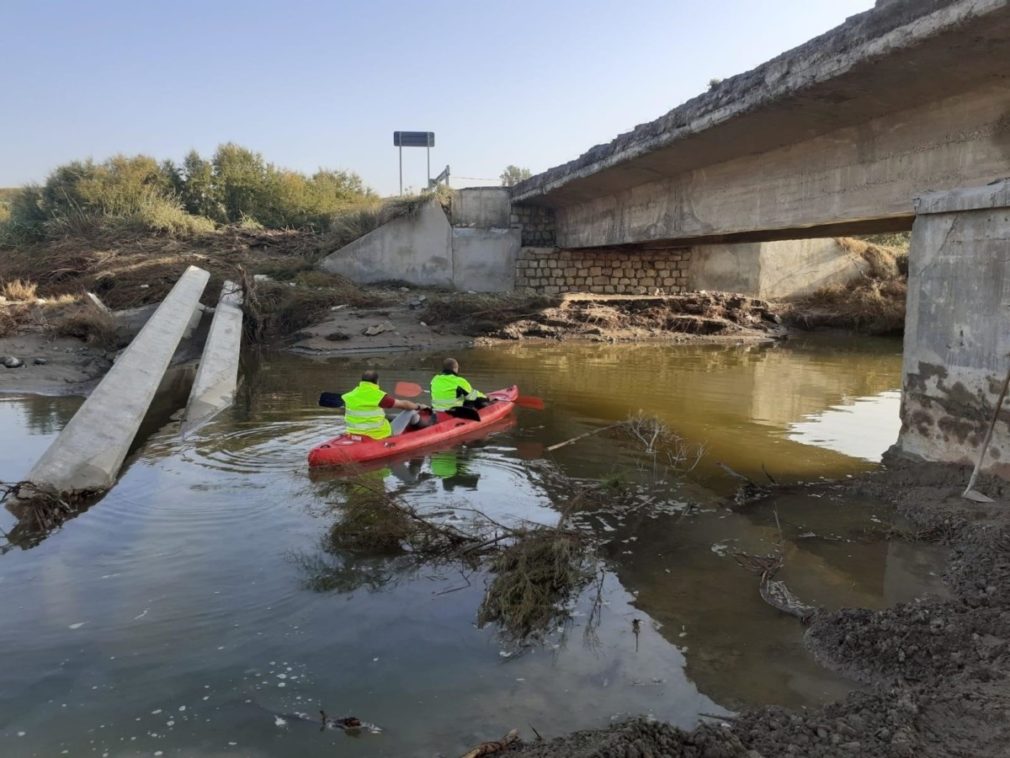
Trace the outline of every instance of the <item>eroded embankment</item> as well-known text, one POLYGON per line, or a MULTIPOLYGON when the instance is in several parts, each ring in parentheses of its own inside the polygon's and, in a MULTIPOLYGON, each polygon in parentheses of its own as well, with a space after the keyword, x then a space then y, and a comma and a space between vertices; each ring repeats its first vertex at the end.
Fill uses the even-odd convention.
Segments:
POLYGON ((851 609, 817 615, 807 634, 807 644, 823 664, 862 680, 867 686, 838 703, 799 713, 776 707, 750 709, 718 726, 709 724, 687 733, 664 724, 637 721, 528 746, 519 753, 529 756, 696 756, 700 757, 757 756, 973 756, 991 758, 1008 755, 1010 740, 1010 513, 1010 484, 996 480, 985 481, 979 488, 997 501, 983 506, 960 498, 969 472, 962 468, 891 461, 888 469, 843 483, 816 485, 813 489, 876 497, 893 502, 914 526, 916 538, 949 544, 954 552, 946 574, 954 596, 945 600, 927 598, 878 611, 851 609))

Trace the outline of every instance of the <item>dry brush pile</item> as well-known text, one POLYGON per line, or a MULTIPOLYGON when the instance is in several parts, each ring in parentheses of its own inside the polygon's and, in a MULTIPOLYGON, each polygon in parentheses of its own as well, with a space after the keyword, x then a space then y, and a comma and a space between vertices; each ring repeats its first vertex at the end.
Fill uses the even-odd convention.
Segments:
MULTIPOLYGON (((574 601, 601 571, 600 541, 590 525, 593 516, 605 513, 628 513, 658 505, 633 487, 614 487, 610 481, 573 480, 545 460, 532 466, 560 515, 554 525, 522 521, 507 524, 463 503, 450 503, 436 511, 415 508, 398 495, 385 490, 381 478, 359 473, 338 483, 342 497, 334 509, 337 519, 322 542, 325 557, 299 557, 308 575, 308 585, 317 590, 350 589, 360 585, 380 586, 406 570, 428 567, 457 568, 464 575, 483 569, 489 578, 477 615, 478 625, 495 624, 509 641, 523 646, 540 640, 569 621, 574 601)), ((659 420, 639 414, 606 429, 643 449, 651 458, 654 477, 660 467, 666 475, 690 470, 703 455, 703 447, 689 445, 659 420)), ((596 604, 589 620, 599 617, 596 604)))
POLYGON ((907 292, 908 252, 850 238, 841 238, 837 241, 859 263, 861 275, 847 284, 827 286, 792 302, 785 313, 786 320, 791 325, 806 329, 825 328, 848 329, 870 335, 897 335, 903 333, 907 292))

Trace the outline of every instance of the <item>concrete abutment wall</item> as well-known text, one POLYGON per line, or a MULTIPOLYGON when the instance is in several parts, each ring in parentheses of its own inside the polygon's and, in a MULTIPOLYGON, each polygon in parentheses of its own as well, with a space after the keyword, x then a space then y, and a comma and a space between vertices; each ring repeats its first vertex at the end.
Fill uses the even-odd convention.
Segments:
POLYGON ((664 249, 630 250, 626 248, 566 250, 538 247, 525 247, 520 251, 516 266, 516 289, 535 294, 585 293, 636 295, 671 294, 694 290, 728 291, 767 299, 785 299, 809 293, 821 287, 845 283, 861 275, 867 265, 834 238, 760 243, 723 244, 664 249))
MULTIPOLYGON (((904 342, 902 426, 897 452, 929 461, 975 463, 994 411, 996 400, 1010 364, 1010 179, 982 187, 925 195, 916 202, 917 217, 913 228, 909 267, 909 291, 904 342)), ((1010 479, 1010 409, 1004 404, 982 469, 1010 479)))
POLYGON ((415 286, 441 287, 490 292, 513 290, 515 263, 520 245, 520 228, 510 226, 510 202, 507 190, 492 187, 458 191, 452 200, 452 223, 439 203, 433 199, 420 205, 416 212, 395 219, 325 257, 320 264, 321 269, 346 276, 353 281, 364 284, 393 280, 403 281, 415 286))
POLYGON ((688 286, 688 268, 692 251, 688 249, 641 252, 629 252, 609 250, 563 250, 527 247, 520 251, 516 271, 516 289, 527 293, 552 295, 573 292, 639 295, 660 293, 672 294, 684 291, 688 286))

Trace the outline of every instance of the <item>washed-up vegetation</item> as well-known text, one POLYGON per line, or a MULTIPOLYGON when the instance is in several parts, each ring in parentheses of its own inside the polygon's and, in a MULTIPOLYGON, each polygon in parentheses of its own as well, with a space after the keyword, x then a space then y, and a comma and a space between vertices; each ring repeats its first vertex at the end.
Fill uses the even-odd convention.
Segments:
POLYGON ((465 333, 475 336, 484 335, 498 330, 515 321, 539 317, 545 309, 559 305, 559 298, 536 295, 476 293, 449 293, 428 298, 420 315, 421 319, 429 324, 459 324, 465 333))
POLYGON ((15 548, 28 549, 37 545, 54 530, 60 527, 65 521, 78 515, 94 502, 97 496, 96 492, 86 491, 58 494, 27 481, 19 482, 0 482, 0 507, 6 507, 19 519, 10 532, 0 532, 0 555, 15 548))
POLYGON ((250 340, 255 343, 264 343, 295 334, 300 330, 322 319, 330 309, 341 306, 370 307, 380 305, 387 299, 386 293, 378 289, 365 290, 342 276, 314 270, 297 272, 288 282, 265 279, 259 281, 242 269, 237 276, 245 293, 243 308, 245 314, 244 327, 250 340))
POLYGON ((86 343, 100 347, 111 348, 117 346, 117 329, 115 320, 112 315, 89 302, 85 302, 67 310, 51 324, 52 332, 59 336, 73 337, 81 340, 86 343))
MULTIPOLYGON (((908 258, 907 248, 887 247, 858 239, 840 238, 838 242, 862 263, 863 272, 861 276, 845 285, 831 285, 792 302, 786 312, 787 323, 805 329, 824 328, 848 329, 870 335, 900 335, 904 329, 907 292, 908 258)), ((898 237, 892 240, 900 244, 902 238, 898 237)))
MULTIPOLYGON (((602 542, 595 535, 590 519, 604 513, 623 515, 661 505, 659 501, 627 483, 573 480, 545 461, 533 465, 546 490, 552 494, 559 516, 555 525, 529 522, 503 523, 472 507, 453 503, 434 511, 421 511, 385 489, 381 480, 360 473, 339 483, 344 496, 334 510, 337 518, 322 544, 325 559, 318 556, 299 558, 308 575, 307 585, 320 591, 347 590, 361 585, 380 586, 397 573, 411 569, 455 566, 462 573, 484 569, 488 580, 477 615, 478 625, 495 624, 510 643, 528 645, 563 627, 570 618, 574 602, 600 571, 602 542)), ((688 444, 661 421, 638 413, 622 424, 625 442, 646 450, 668 478, 690 469, 702 455, 703 447, 688 444)), ((586 632, 598 621, 600 597, 598 593, 586 632)))

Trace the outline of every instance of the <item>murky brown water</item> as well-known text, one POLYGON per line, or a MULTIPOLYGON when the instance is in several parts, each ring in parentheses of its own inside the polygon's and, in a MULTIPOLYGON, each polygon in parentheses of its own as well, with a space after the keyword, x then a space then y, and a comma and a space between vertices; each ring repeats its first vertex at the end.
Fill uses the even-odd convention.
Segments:
MULTIPOLYGON (((841 503, 794 494, 740 513, 725 507, 736 483, 717 463, 759 480, 764 468, 782 482, 837 477, 868 469, 895 437, 901 346, 891 341, 821 339, 767 347, 511 346, 462 352, 463 372, 484 389, 518 382, 524 392, 545 397, 545 412, 520 411, 516 425, 481 441, 389 469, 384 483, 419 507, 465 504, 502 519, 557 520, 540 471, 550 465, 573 477, 651 480, 650 462, 634 446, 607 436, 591 437, 537 462, 526 459, 533 450, 624 418, 639 408, 658 415, 687 439, 706 445, 704 461, 683 480, 670 483, 664 512, 587 520, 605 544, 604 614, 593 638, 584 637, 588 597, 580 598, 572 625, 520 656, 491 629, 473 625, 486 576, 443 567, 402 570, 395 561, 328 554, 319 548, 344 490, 330 478, 309 478, 304 461, 308 447, 339 430, 340 422, 314 404, 319 392, 350 387, 361 362, 272 355, 250 364, 237 406, 185 441, 169 423, 141 445, 119 485, 105 499, 34 548, 0 555, 0 651, 0 754, 319 755, 420 756, 459 754, 471 744, 532 723, 544 735, 606 724, 613 715, 648 713, 690 727, 700 716, 754 703, 811 704, 837 697, 853 685, 817 667, 802 647, 802 626, 767 607, 757 595, 756 579, 733 562, 733 551, 768 552, 779 537, 773 510, 777 510, 788 552, 783 577, 801 599, 825 606, 881 606, 937 589, 942 554, 918 546, 867 540, 863 529, 889 524, 893 516, 877 503, 841 503), (320 708, 380 724, 384 731, 355 738, 276 715, 299 711, 315 716, 320 708), (339 570, 340 589, 313 590, 313 571, 324 565, 339 570), (643 620, 639 639, 630 632, 634 618, 643 620)), ((0 398, 0 480, 19 479, 80 402, 72 398, 0 398)), ((386 382, 426 380, 442 356, 409 354, 375 360, 386 382)))

